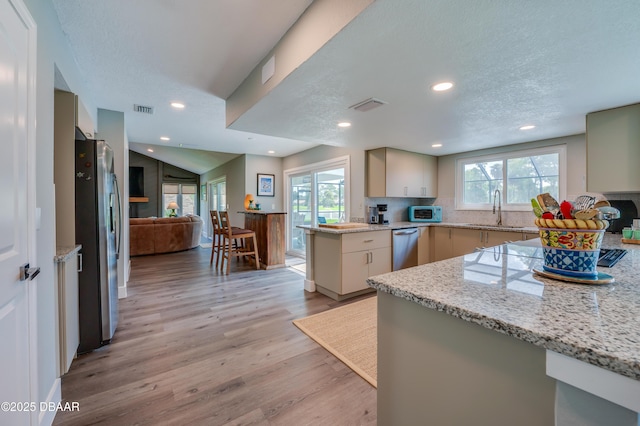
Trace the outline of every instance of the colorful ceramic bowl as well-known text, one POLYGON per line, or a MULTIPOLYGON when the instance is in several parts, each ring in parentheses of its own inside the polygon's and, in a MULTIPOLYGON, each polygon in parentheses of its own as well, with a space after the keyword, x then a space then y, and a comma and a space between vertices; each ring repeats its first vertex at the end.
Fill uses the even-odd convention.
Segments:
POLYGON ((539 228, 539 234, 543 248, 544 260, 543 269, 549 272, 575 277, 592 277, 597 275, 597 263, 605 229, 594 230, 590 229, 567 229, 539 228))

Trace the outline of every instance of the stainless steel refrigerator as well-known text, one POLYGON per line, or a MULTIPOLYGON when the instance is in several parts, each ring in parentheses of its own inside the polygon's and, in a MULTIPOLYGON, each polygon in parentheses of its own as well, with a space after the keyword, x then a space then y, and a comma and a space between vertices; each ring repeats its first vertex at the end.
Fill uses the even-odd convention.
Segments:
POLYGON ((117 265, 121 228, 120 200, 114 168, 113 151, 105 141, 87 139, 76 131, 75 152, 75 216, 76 242, 82 245, 82 267, 79 273, 79 306, 80 340, 78 353, 86 353, 110 342, 115 332, 118 320, 118 298, 117 265))

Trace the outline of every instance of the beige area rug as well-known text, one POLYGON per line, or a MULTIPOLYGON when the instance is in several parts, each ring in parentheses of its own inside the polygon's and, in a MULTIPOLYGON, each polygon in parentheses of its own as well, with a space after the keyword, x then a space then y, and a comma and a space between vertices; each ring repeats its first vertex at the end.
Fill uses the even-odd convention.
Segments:
POLYGON ((343 362, 355 372, 377 388, 377 297, 374 296, 361 301, 293 321, 297 327, 343 362))
POLYGON ((199 244, 201 248, 212 248, 212 243, 201 243, 199 244))

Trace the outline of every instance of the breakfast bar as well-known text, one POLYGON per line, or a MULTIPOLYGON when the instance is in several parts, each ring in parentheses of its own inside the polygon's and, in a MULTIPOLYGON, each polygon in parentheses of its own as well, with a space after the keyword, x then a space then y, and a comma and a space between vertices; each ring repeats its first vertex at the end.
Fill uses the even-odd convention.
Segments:
POLYGON ((369 278, 367 283, 378 291, 378 421, 380 425, 409 424, 627 425, 637 426, 640 407, 640 282, 637 273, 640 267, 640 246, 622 243, 619 235, 607 234, 602 247, 625 248, 629 252, 612 268, 597 268, 614 277, 615 281, 608 284, 581 284, 545 278, 531 271, 542 267, 542 249, 537 239, 483 249, 467 255, 369 278))
POLYGON ((280 212, 256 210, 238 211, 245 215, 244 228, 249 229, 255 232, 257 241, 261 267, 268 270, 272 269, 285 267, 285 218, 286 212, 280 212))

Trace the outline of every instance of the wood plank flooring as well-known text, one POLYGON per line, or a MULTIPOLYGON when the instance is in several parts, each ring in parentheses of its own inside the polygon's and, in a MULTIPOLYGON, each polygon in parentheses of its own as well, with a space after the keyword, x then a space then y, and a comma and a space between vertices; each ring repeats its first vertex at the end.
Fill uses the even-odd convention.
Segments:
POLYGON ((308 293, 303 290, 303 276, 287 268, 256 272, 250 263, 233 262, 231 275, 225 276, 209 267, 210 249, 198 248, 186 252, 133 258, 127 299, 121 299, 118 329, 111 344, 76 359, 62 381, 62 402, 79 402, 79 412, 58 412, 53 425, 343 425, 376 424, 376 390, 364 380, 297 329, 290 321, 347 303, 338 303, 318 293, 308 293))

